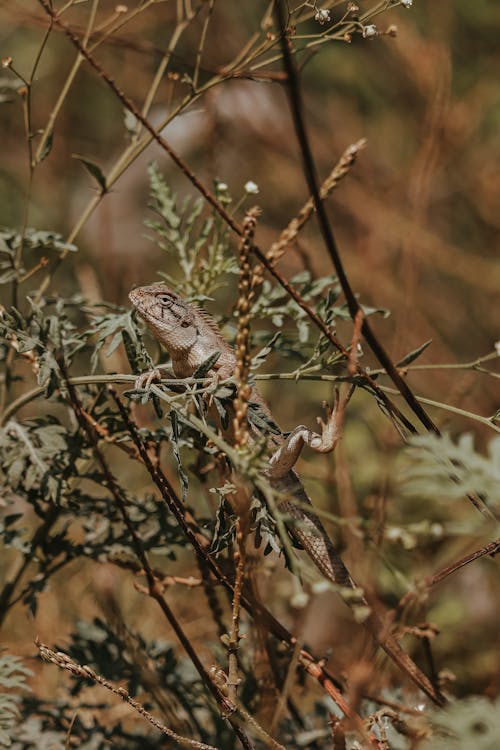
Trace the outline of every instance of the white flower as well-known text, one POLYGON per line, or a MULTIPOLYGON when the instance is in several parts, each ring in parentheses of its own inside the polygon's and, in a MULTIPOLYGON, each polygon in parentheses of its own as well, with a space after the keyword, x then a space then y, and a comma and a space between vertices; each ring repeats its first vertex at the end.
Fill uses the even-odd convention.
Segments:
POLYGON ((244 189, 247 194, 253 194, 255 195, 259 193, 259 187, 255 182, 250 180, 249 182, 248 180, 244 186, 244 189))
POLYGON ((400 0, 401 4, 406 8, 411 8, 413 3, 413 0, 400 0))
POLYGON ((217 185, 217 187, 218 191, 223 192, 227 192, 228 190, 228 186, 226 183, 222 182, 218 182, 217 185))
POLYGON ((330 23, 331 20, 330 11, 326 9, 318 9, 316 12, 315 16, 315 20, 321 24, 322 25, 327 24, 325 23, 330 23))
POLYGON ((377 28, 374 24, 370 24, 363 27, 363 31, 362 34, 364 38, 369 38, 377 36, 378 32, 377 28))
POLYGON ((308 594, 302 591, 297 591, 292 597, 289 601, 290 606, 295 609, 302 609, 306 607, 309 601, 309 597, 308 594))

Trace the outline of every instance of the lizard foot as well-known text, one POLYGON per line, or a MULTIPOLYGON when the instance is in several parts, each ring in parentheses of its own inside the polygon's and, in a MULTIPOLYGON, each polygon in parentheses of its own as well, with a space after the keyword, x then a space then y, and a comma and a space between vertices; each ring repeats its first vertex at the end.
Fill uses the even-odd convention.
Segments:
POLYGON ((213 403, 214 395, 219 385, 221 378, 217 371, 210 371, 207 376, 208 382, 206 389, 203 394, 203 399, 209 409, 213 403))
POLYGON ((321 428, 321 435, 316 433, 313 436, 310 442, 310 447, 318 452, 325 453, 333 451, 337 444, 341 436, 341 425, 337 419, 339 412, 339 401, 337 396, 333 409, 330 406, 326 401, 322 401, 322 405, 325 410, 326 416, 326 422, 321 417, 317 417, 317 422, 321 428))
POLYGON ((135 390, 149 390, 153 381, 157 380, 159 381, 162 379, 164 372, 161 368, 155 368, 151 370, 141 373, 136 379, 134 385, 135 390))
POLYGON ((232 371, 222 370, 211 370, 206 376, 208 380, 203 397, 209 408, 212 406, 215 394, 221 383, 231 377, 233 373, 232 371))
POLYGON ((333 410, 327 403, 323 402, 326 414, 326 422, 319 418, 317 420, 321 428, 321 434, 312 431, 303 425, 296 427, 288 436, 286 442, 282 444, 270 459, 270 465, 266 475, 275 480, 284 477, 294 466, 301 452, 304 445, 320 453, 327 453, 333 451, 341 438, 346 400, 339 401, 337 393, 333 410))

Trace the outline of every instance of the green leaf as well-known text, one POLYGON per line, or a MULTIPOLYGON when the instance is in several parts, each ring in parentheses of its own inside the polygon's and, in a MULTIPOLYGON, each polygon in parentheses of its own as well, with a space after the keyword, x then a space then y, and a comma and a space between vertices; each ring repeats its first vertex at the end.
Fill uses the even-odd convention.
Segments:
POLYGON ((407 354, 403 359, 398 362, 395 366, 399 368, 402 367, 407 366, 418 358, 432 342, 432 339, 429 339, 416 349, 407 354))
POLYGON ((230 508, 225 498, 225 494, 235 488, 229 485, 215 489, 220 498, 219 505, 216 512, 216 519, 210 549, 210 553, 216 555, 231 545, 234 540, 236 535, 236 523, 237 517, 230 512, 230 508))
POLYGON ((213 367, 219 359, 222 352, 218 351, 213 353, 205 360, 196 369, 193 374, 193 378, 204 378, 207 374, 213 367))
POLYGON ((39 157, 38 162, 39 163, 43 162, 44 160, 49 154, 52 148, 53 142, 54 131, 52 128, 49 132, 44 144, 44 145, 39 157))
POLYGON ((261 348, 259 352, 252 357, 251 367, 252 371, 257 370, 265 361, 272 351, 274 351, 274 346, 279 339, 282 335, 282 331, 276 331, 268 342, 261 348))
POLYGON ((107 186, 106 179, 100 167, 96 163, 89 159, 80 155, 76 154, 72 154, 73 158, 74 158, 80 161, 92 177, 96 180, 100 187, 103 194, 108 192, 108 188, 107 186))
POLYGON ((172 439, 171 443, 173 452, 177 463, 181 485, 182 498, 184 502, 186 501, 188 488, 188 477, 183 467, 180 455, 179 446, 180 427, 177 412, 171 410, 169 415, 172 427, 172 439))

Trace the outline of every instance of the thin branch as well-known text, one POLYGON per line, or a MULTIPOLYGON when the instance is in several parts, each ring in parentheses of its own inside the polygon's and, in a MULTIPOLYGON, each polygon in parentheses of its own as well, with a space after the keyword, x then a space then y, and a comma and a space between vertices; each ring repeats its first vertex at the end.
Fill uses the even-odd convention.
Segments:
POLYGON ((428 586, 431 587, 436 585, 441 582, 447 577, 472 562, 480 558, 488 555, 492 557, 496 555, 500 550, 500 539, 498 539, 464 557, 444 568, 431 576, 427 581, 428 586))
MULTIPOLYGON (((280 260, 288 246, 295 241, 299 233, 314 214, 315 208, 313 199, 310 197, 297 214, 288 224, 286 228, 282 231, 277 241, 272 244, 267 254, 267 258, 275 265, 280 260)), ((343 153, 331 172, 320 187, 320 197, 323 201, 328 197, 348 173, 356 161, 359 151, 365 147, 366 143, 364 139, 348 146, 343 153)))
MULTIPOLYGON (((50 114, 38 144, 36 152, 31 162, 33 167, 39 164, 43 159, 46 153, 49 141, 53 134, 54 127, 56 120, 84 58, 80 51, 76 57, 72 67, 69 72, 54 106, 50 114)), ((85 29, 82 45, 83 47, 87 46, 95 21, 98 3, 97 0, 93 0, 89 15, 89 19, 85 29)), ((51 24, 53 23, 53 19, 51 19, 51 24)))
POLYGON ((194 90, 197 90, 202 55, 204 50, 208 28, 211 19, 215 4, 215 0, 209 0, 207 12, 203 25, 199 43, 196 54, 195 65, 192 80, 192 85, 194 90))
MULTIPOLYGON (((131 99, 122 92, 115 82, 82 44, 71 28, 61 21, 49 4, 47 0, 37 0, 47 13, 61 29, 127 109, 131 112, 175 163, 186 177, 201 194, 204 198, 221 216, 236 234, 243 236, 244 230, 234 219, 217 199, 200 181, 188 166, 178 155, 147 119, 143 116, 131 99)), ((328 327, 287 280, 271 265, 263 253, 257 245, 253 245, 252 250, 258 259, 278 282, 304 311, 308 316, 335 347, 347 357, 349 353, 328 327)), ((377 386, 368 373, 364 370, 359 373, 371 386, 392 417, 398 420, 412 433, 416 432, 414 426, 377 386)), ((408 386, 404 384, 406 389, 415 401, 408 386)), ((316 209, 318 212, 318 206, 315 200, 316 209)), ((394 369, 389 359, 389 365, 394 369)), ((398 379, 402 380, 401 376, 397 375, 398 379)))
POLYGON ((427 577, 421 581, 417 581, 413 589, 407 592, 401 599, 393 611, 393 619, 397 619, 399 615, 409 604, 414 599, 440 583, 451 575, 472 562, 485 556, 489 556, 493 557, 500 552, 500 539, 497 539, 484 546, 477 550, 454 562, 432 575, 427 577))
POLYGON ((245 708, 235 695, 231 695, 227 681, 226 676, 222 670, 217 670, 214 675, 215 680, 222 691, 230 697, 235 709, 239 712, 244 720, 246 725, 251 727, 262 742, 273 750, 286 750, 286 748, 272 737, 266 731, 245 708))
MULTIPOLYGON (((254 376, 256 381, 283 380, 297 382, 297 380, 339 383, 356 381, 352 377, 311 373, 301 373, 298 378, 296 372, 289 373, 278 373, 258 374, 254 376)), ((500 433, 500 429, 491 418, 486 417, 437 401, 428 399, 422 396, 415 396, 420 401, 426 404, 442 410, 451 412, 483 424, 500 433)), ((119 374, 107 374, 103 375, 79 376, 70 378, 71 383, 78 386, 82 385, 107 383, 124 384, 134 384, 137 379, 135 375, 119 374)), ((0 417, 0 426, 4 425, 13 415, 27 404, 45 394, 45 387, 37 387, 23 394, 8 405, 0 417)), ((180 385, 178 379, 162 379, 161 386, 171 387, 180 385)), ((200 385, 204 383, 203 379, 186 378, 182 381, 187 385, 200 385)), ((398 395, 397 391, 386 386, 379 385, 380 390, 385 390, 394 395, 398 395)))
MULTIPOLYGON (((284 0, 276 0, 275 9, 278 27, 280 31, 283 62, 287 75, 287 86, 296 134, 301 150, 306 178, 318 217, 319 226, 343 291, 353 320, 360 309, 360 305, 348 281, 323 201, 321 200, 315 164, 304 122, 301 92, 296 68, 292 55, 287 30, 284 0)), ((416 416, 429 431, 439 432, 437 427, 417 400, 413 393, 396 368, 373 332, 365 318, 362 325, 362 332, 370 347, 416 416)))
MULTIPOLYGON (((93 425, 86 419, 74 387, 65 376, 66 387, 70 403, 80 426, 92 447, 95 457, 104 475, 106 483, 120 512, 124 523, 130 535, 135 552, 143 567, 147 579, 150 596, 157 602, 166 618, 192 662, 206 687, 212 695, 231 724, 243 747, 248 748, 253 746, 241 728, 235 725, 231 715, 232 708, 205 668, 177 619, 170 608, 164 596, 161 586, 155 577, 142 543, 128 514, 126 500, 99 447, 99 438, 93 425)), ((59 362, 61 372, 65 375, 65 366, 63 362, 59 362)))
MULTIPOLYGON (((430 399, 425 397, 419 396, 418 399, 421 403, 453 413, 469 419, 473 419, 491 428, 496 432, 500 433, 500 427, 495 424, 492 418, 485 417, 459 408, 454 406, 430 399)), ((392 395, 401 395, 396 389, 385 386, 379 386, 383 391, 391 394, 392 395)))
POLYGON ((63 652, 55 652, 39 640, 38 636, 34 641, 43 659, 52 663, 78 677, 91 680, 105 688, 120 698, 135 710, 157 729, 172 740, 183 747, 195 748, 197 750, 218 750, 214 746, 195 740, 180 736, 157 719, 140 703, 131 697, 127 691, 122 687, 117 688, 114 684, 95 672, 92 668, 86 665, 81 665, 75 662, 63 652))
POLYGON ((227 681, 228 695, 231 701, 235 701, 237 694, 237 689, 240 682, 238 674, 238 653, 240 638, 240 617, 242 592, 245 570, 245 551, 246 535, 243 530, 243 522, 238 518, 236 530, 236 536, 234 552, 235 572, 234 595, 233 593, 231 628, 230 634, 227 646, 228 650, 228 668, 227 681))
MULTIPOLYGON (((117 405, 123 420, 153 481, 160 491, 162 497, 178 522, 198 558, 224 587, 233 598, 234 596, 234 585, 220 569, 208 552, 206 543, 200 543, 200 535, 195 532, 195 523, 187 523, 185 509, 158 465, 153 465, 135 425, 130 419, 126 410, 115 392, 110 390, 111 394, 117 405)), ((298 638, 285 628, 260 601, 257 600, 246 590, 241 597, 241 604, 253 618, 258 620, 278 639, 294 650, 298 642, 298 638)), ((355 713, 339 692, 338 682, 304 647, 300 651, 301 664, 322 686, 347 717, 354 717, 355 713)))

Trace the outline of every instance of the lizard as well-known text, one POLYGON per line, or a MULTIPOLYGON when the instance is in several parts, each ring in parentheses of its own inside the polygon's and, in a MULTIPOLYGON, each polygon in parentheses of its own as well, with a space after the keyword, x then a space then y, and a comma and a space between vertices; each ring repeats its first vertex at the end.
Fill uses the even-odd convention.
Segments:
MULTIPOLYGON (((265 473, 270 484, 283 499, 278 506, 284 517, 293 520, 287 527, 289 532, 306 552, 324 577, 335 585, 340 592, 349 591, 342 598, 351 607, 364 606, 368 614, 362 623, 374 640, 426 695, 439 705, 444 705, 444 697, 400 645, 397 640, 370 605, 348 570, 334 544, 314 510, 312 503, 294 469, 295 464, 304 446, 322 453, 333 451, 341 435, 341 411, 338 398, 333 411, 327 409, 326 423, 318 418, 321 428, 321 435, 302 425, 298 426, 279 445, 271 457, 265 473)), ((202 309, 186 301, 164 283, 134 288, 130 293, 129 299, 156 339, 170 356, 175 377, 180 379, 192 377, 198 368, 210 358, 218 356, 209 373, 214 383, 229 379, 235 372, 237 360, 233 349, 223 336, 215 321, 202 309)), ((164 367, 140 375, 136 382, 136 388, 149 387, 153 379, 161 379, 164 367)), ((270 411, 253 384, 250 400, 270 416, 270 411)))

